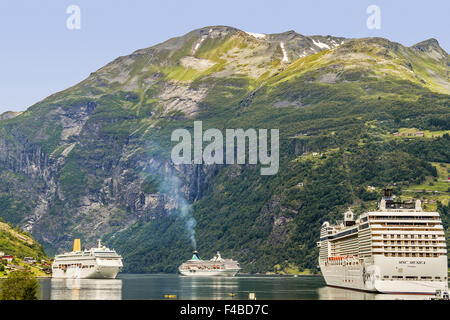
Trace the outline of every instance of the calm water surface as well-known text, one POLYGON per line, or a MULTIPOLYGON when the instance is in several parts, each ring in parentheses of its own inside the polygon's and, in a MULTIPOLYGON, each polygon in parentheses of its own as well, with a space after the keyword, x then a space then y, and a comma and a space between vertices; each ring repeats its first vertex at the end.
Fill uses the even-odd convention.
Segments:
POLYGON ((109 300, 132 299, 164 299, 164 295, 176 295, 178 299, 248 299, 249 292, 254 292, 257 299, 293 299, 322 300, 333 299, 346 300, 401 299, 428 299, 430 296, 404 295, 391 295, 367 293, 343 289, 327 287, 321 276, 300 276, 296 277, 266 276, 248 276, 200 278, 161 274, 119 274, 118 278, 113 280, 101 279, 40 279, 40 299, 49 300, 77 300, 94 299, 109 300), (230 294, 234 294, 233 298, 230 294))

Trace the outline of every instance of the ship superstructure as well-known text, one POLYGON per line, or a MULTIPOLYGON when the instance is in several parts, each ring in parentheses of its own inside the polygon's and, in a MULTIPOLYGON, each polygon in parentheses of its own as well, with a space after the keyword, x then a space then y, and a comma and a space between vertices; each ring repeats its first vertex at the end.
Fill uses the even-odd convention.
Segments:
POLYGON ((57 255, 52 265, 53 278, 87 279, 114 279, 121 270, 123 265, 122 262, 122 257, 112 250, 102 245, 100 239, 97 247, 82 251, 81 246, 80 239, 75 239, 74 244, 73 251, 57 255))
POLYGON ((435 294, 436 290, 448 291, 448 281, 447 276, 448 270, 447 253, 444 229, 438 212, 423 212, 420 199, 409 203, 394 201, 392 190, 385 190, 384 196, 378 205, 378 210, 362 213, 356 220, 351 210, 344 213, 344 220, 332 226, 329 222, 323 223, 318 244, 319 250, 319 265, 327 285, 375 292, 394 293, 435 294))
POLYGON ((180 273, 185 276, 234 276, 238 273, 240 269, 239 264, 237 261, 230 259, 223 259, 218 251, 211 260, 203 260, 199 258, 197 251, 194 251, 191 259, 181 265, 179 268, 180 273))

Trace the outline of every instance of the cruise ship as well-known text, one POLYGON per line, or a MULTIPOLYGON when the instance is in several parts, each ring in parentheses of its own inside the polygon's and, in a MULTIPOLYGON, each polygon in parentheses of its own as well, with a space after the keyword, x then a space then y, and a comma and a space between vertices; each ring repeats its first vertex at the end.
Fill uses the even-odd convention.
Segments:
POLYGON ((443 226, 438 212, 423 212, 420 199, 409 203, 394 201, 392 190, 386 189, 376 211, 362 213, 356 220, 351 210, 344 213, 344 220, 340 223, 333 225, 328 222, 323 223, 320 233, 320 240, 317 244, 319 248, 319 266, 327 285, 374 292, 401 294, 435 294, 436 290, 448 291, 448 268, 446 242, 443 226))
POLYGON ((123 265, 122 262, 122 257, 113 250, 111 250, 102 245, 99 239, 97 247, 82 251, 80 239, 75 239, 72 252, 63 253, 55 256, 55 259, 52 265, 52 277, 55 278, 82 279, 114 279, 121 270, 123 265))
POLYGON ((198 255, 198 251, 194 251, 191 259, 181 265, 179 268, 180 273, 185 276, 234 276, 238 273, 240 269, 239 264, 237 261, 230 259, 223 259, 218 251, 211 260, 201 260, 198 255))

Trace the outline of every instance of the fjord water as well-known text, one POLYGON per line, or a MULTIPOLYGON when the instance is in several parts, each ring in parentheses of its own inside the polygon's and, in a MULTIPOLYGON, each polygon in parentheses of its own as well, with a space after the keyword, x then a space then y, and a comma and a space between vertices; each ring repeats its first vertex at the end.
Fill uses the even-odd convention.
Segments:
POLYGON ((88 300, 93 299, 102 300, 141 299, 164 299, 164 295, 176 295, 177 299, 193 300, 198 299, 248 299, 249 292, 255 292, 257 300, 267 299, 286 300, 290 299, 303 300, 362 300, 385 299, 428 299, 428 296, 408 295, 392 295, 368 293, 338 288, 327 287, 321 276, 300 276, 296 277, 278 276, 251 276, 241 275, 234 277, 185 277, 177 275, 159 274, 120 274, 117 279, 40 279, 40 299, 47 300, 88 300))

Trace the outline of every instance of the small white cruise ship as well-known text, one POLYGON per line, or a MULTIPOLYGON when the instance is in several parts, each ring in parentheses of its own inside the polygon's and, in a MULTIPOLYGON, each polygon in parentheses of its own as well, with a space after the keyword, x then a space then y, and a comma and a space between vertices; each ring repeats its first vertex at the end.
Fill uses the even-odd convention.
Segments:
POLYGON ((435 294, 437 290, 448 291, 448 267, 445 235, 441 220, 438 212, 426 212, 422 209, 420 199, 410 203, 395 202, 391 190, 386 189, 376 211, 362 213, 356 220, 351 209, 344 214, 344 221, 335 225, 328 222, 323 223, 318 244, 319 250, 319 266, 327 285, 374 292, 402 294, 435 294))
POLYGON ((211 260, 201 260, 198 255, 198 251, 194 251, 191 259, 181 265, 179 268, 180 273, 185 276, 227 276, 231 277, 236 275, 239 271, 241 269, 238 262, 234 260, 230 259, 223 259, 218 251, 211 260))
POLYGON ((52 277, 55 278, 82 279, 114 279, 121 270, 123 266, 122 261, 122 257, 113 250, 111 250, 102 245, 100 239, 98 243, 98 247, 87 250, 81 250, 81 246, 80 239, 75 239, 74 242, 73 251, 57 255, 52 265, 52 277))

